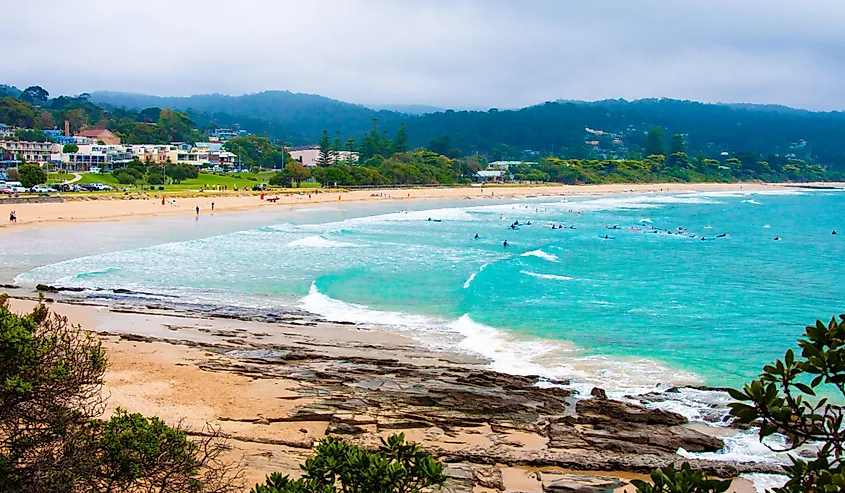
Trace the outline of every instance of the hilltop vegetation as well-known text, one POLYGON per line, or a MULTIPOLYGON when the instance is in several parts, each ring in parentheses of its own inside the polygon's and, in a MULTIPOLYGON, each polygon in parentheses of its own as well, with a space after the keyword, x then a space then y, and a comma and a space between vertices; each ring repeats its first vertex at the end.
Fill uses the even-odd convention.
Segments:
MULTIPOLYGON (((839 112, 819 113, 776 106, 704 104, 686 101, 662 100, 579 102, 551 102, 518 110, 450 111, 413 115, 371 109, 318 96, 276 91, 240 96, 207 95, 175 98, 107 93, 50 99, 46 90, 33 85, 12 98, 15 88, 0 87, 0 122, 37 129, 53 128, 58 122, 69 121, 72 132, 87 126, 109 129, 127 143, 197 142, 205 129, 238 123, 252 135, 231 140, 225 147, 240 156, 248 166, 281 169, 287 158, 281 145, 320 143, 322 168, 309 173, 316 182, 341 185, 448 184, 468 182, 492 160, 532 162, 511 168, 509 175, 520 181, 577 183, 764 180, 769 181, 840 180, 845 172, 845 153, 838 139, 845 134, 845 115, 839 112), (353 150, 361 155, 357 163, 341 163, 327 156, 353 150)), ((276 177, 277 184, 303 181, 302 170, 288 170, 276 177)), ((44 141, 45 135, 32 131, 20 138, 44 141)))
POLYGON ((422 146, 448 135, 452 147, 467 155, 478 153, 492 159, 519 159, 552 155, 563 159, 645 158, 646 131, 656 126, 664 127, 666 136, 683 133, 690 156, 703 152, 707 158, 719 158, 722 153, 754 152, 762 156, 790 156, 841 171, 845 170, 845 151, 840 143, 840 136, 845 134, 845 114, 838 112, 814 112, 773 105, 711 104, 665 99, 653 99, 633 101, 611 100, 592 102, 550 102, 517 110, 457 111, 448 110, 413 116, 391 111, 379 111, 314 95, 296 94, 284 91, 268 91, 244 96, 205 95, 182 98, 164 98, 116 93, 93 93, 92 100, 111 105, 138 108, 153 105, 184 110, 199 123, 225 125, 238 120, 246 130, 298 144, 315 143, 324 129, 338 131, 343 138, 359 136, 370 130, 376 117, 378 130, 392 136, 404 122, 411 147, 422 146), (587 133, 588 127, 600 133, 587 133))

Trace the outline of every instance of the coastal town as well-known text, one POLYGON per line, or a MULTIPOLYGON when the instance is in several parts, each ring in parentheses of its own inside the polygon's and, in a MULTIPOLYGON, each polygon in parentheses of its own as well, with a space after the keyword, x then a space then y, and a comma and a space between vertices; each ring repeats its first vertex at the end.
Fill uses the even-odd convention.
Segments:
MULTIPOLYGON (((112 170, 124 167, 133 160, 156 164, 170 163, 177 164, 188 164, 209 170, 220 171, 241 170, 243 165, 238 155, 224 148, 224 144, 232 138, 247 136, 247 132, 237 127, 211 130, 206 133, 207 141, 194 143, 174 142, 167 144, 123 144, 120 138, 107 129, 86 129, 72 135, 66 121, 64 130, 50 129, 40 131, 47 137, 46 141, 19 140, 16 136, 21 134, 25 135, 33 133, 34 129, 18 128, 0 123, 0 151, 3 155, 0 168, 15 167, 22 163, 34 163, 55 171, 80 172, 95 170, 112 170)), ((316 167, 319 159, 319 147, 315 145, 284 148, 291 158, 308 167, 316 167)), ((341 151, 339 160, 350 162, 357 160, 357 152, 341 151)))

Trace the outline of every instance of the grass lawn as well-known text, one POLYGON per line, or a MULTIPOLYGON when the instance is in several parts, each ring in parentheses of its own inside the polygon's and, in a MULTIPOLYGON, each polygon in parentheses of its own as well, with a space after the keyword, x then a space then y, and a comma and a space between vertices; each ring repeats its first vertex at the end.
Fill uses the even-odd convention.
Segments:
MULTIPOLYGON (((225 186, 231 191, 236 187, 241 190, 245 186, 250 188, 254 185, 268 182, 273 172, 266 172, 255 174, 250 173, 224 174, 214 174, 201 172, 197 179, 189 179, 182 182, 164 185, 164 191, 184 191, 204 189, 211 190, 225 186)), ((101 183, 111 186, 116 189, 126 187, 131 190, 135 186, 121 184, 109 173, 100 174, 88 173, 81 173, 82 179, 76 183, 80 184, 91 183, 101 183)), ((73 174, 62 175, 52 172, 48 177, 48 185, 62 182, 73 178, 73 174)), ((314 183, 303 183, 301 188, 317 188, 320 184, 314 183)))

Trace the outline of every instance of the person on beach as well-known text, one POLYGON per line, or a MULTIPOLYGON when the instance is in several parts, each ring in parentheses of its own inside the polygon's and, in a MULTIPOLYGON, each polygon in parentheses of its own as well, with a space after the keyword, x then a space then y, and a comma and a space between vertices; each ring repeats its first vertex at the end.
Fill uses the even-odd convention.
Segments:
POLYGON ((17 218, 16 211, 15 212, 14 210, 10 212, 10 222, 16 223, 17 222, 17 218))
POLYGON ((165 204, 165 199, 163 196, 161 200, 161 205, 164 206, 165 204))
POLYGON ((200 207, 197 205, 195 209, 196 211, 196 215, 198 216, 200 212, 200 207))

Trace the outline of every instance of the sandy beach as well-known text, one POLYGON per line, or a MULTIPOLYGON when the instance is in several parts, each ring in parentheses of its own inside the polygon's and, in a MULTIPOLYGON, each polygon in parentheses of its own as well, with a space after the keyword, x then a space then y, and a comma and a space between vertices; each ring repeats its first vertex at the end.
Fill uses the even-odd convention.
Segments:
MULTIPOLYGON (((4 217, 0 224, 0 232, 35 226, 52 226, 84 222, 110 221, 190 214, 195 214, 198 205, 202 214, 210 213, 214 203, 214 212, 237 212, 295 207, 306 205, 432 199, 467 199, 581 195, 590 194, 711 191, 744 189, 749 190, 779 189, 797 186, 793 184, 769 184, 755 183, 733 184, 707 183, 700 184, 684 183, 664 184, 631 184, 560 186, 496 186, 480 187, 393 189, 346 191, 318 191, 305 188, 302 193, 286 194, 267 193, 263 201, 258 193, 243 194, 238 192, 193 194, 189 196, 167 196, 162 206, 161 196, 153 194, 141 197, 129 194, 122 196, 85 196, 67 197, 67 201, 58 203, 10 204, 0 198, 0 209, 4 217), (17 223, 11 223, 5 219, 13 209, 17 215, 17 223)), ((809 186, 843 186, 843 184, 826 183, 822 184, 802 184, 809 186)))

